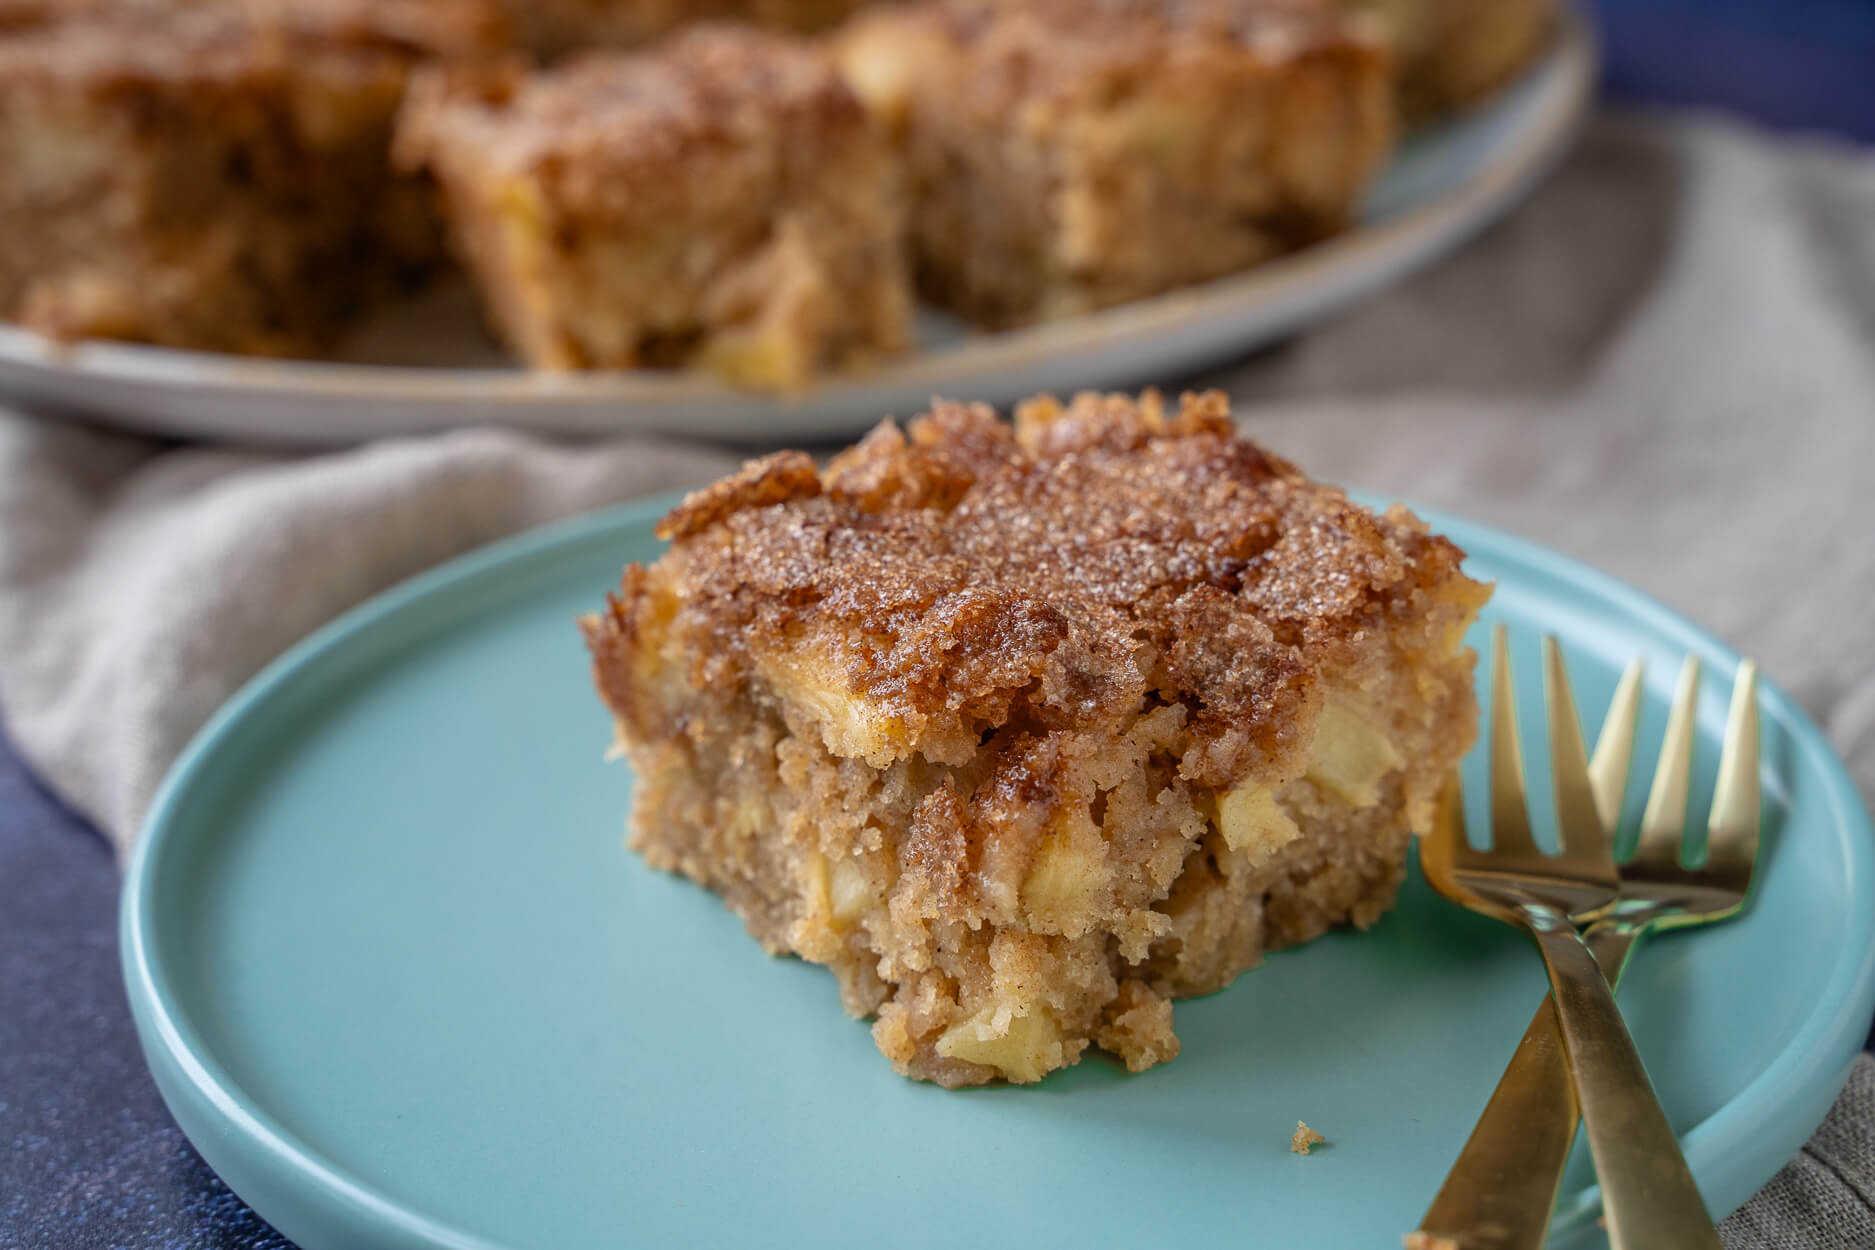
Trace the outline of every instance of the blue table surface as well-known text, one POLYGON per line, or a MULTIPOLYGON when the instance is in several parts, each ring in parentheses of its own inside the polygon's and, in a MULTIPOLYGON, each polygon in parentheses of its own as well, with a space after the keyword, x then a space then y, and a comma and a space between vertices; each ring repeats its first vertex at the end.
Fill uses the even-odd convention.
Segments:
MULTIPOLYGON (((291 1246, 244 1205, 204 1164, 164 1110, 139 1054, 119 974, 115 918, 119 872, 103 839, 31 778, 9 743, 0 737, 0 1248, 76 1250, 269 1250, 291 1246)), ((1729 109, 1774 125, 1875 140, 1875 0, 1596 0, 1607 49, 1606 93, 1620 101, 1729 109)))
POLYGON ((141 1059, 121 979, 115 931, 119 871, 104 838, 38 784, 6 740, 0 737, 0 1246, 65 1250, 292 1249, 209 1170, 170 1118, 141 1059))

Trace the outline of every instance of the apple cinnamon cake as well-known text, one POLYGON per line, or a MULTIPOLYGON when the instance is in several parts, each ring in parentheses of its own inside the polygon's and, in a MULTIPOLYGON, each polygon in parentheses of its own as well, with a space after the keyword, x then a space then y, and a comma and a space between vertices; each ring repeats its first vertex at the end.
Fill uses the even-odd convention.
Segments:
POLYGON ((896 136, 911 180, 911 233, 921 286, 933 300, 993 329, 1076 314, 1235 272, 1340 230, 1387 153, 1394 127, 1389 62, 1377 21, 1318 0, 930 0, 862 15, 837 37, 843 71, 896 136))
MULTIPOLYGON (((441 229, 421 188, 391 172, 391 135, 413 49, 358 17, 275 16, 261 5, 159 5, 122 0, 115 5, 14 5, 0 25, 0 315, 60 339, 98 336, 209 350, 291 355, 323 347, 366 302, 421 272, 441 254, 441 229)), ((443 6, 437 6, 429 33, 446 40, 443 6)))
POLYGON ((899 1072, 949 1086, 1034 1081, 1098 1044, 1137 1071, 1177 1055, 1170 1000, 1222 988, 1269 949, 1309 940, 1336 924, 1371 925, 1394 900, 1411 831, 1427 828, 1440 779, 1474 738, 1473 657, 1462 637, 1489 590, 1460 572, 1461 552, 1399 507, 1377 516, 1236 434, 1222 395, 1189 396, 1169 409, 1152 393, 1027 402, 1010 426, 983 406, 939 402, 903 430, 889 421, 821 470, 803 453, 774 454, 687 499, 659 528, 671 547, 654 565, 631 565, 602 613, 583 621, 598 686, 637 777, 629 843, 653 866, 681 873, 722 894, 764 946, 829 966, 849 1012, 875 1018, 874 1039, 899 1072))
POLYGON ((901 248, 904 209, 889 145, 840 78, 827 51, 806 40, 745 27, 699 27, 644 53, 594 54, 543 72, 433 72, 414 85, 399 136, 400 160, 435 173, 460 247, 496 329, 530 365, 559 370, 696 364, 748 387, 798 391, 819 375, 901 351, 909 341, 910 288, 901 248))

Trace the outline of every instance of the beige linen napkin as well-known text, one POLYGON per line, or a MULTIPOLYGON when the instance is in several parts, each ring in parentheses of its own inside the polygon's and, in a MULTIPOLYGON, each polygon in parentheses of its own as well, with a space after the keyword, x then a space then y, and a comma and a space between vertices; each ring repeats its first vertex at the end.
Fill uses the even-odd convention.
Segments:
POLYGON ((297 458, 195 446, 167 446, 0 413, 0 716, 21 753, 49 784, 125 851, 167 766, 217 706, 265 663, 316 626, 417 571, 502 536, 637 495, 706 480, 736 466, 739 457, 715 450, 630 441, 582 447, 556 446, 498 430, 468 430, 423 440, 394 440, 339 453, 297 458))
MULTIPOLYGON (((1316 473, 1472 516, 1563 550, 1635 583, 1749 653, 1821 723, 1868 797, 1875 787, 1875 152, 1772 136, 1714 120, 1600 119, 1559 175, 1511 218, 1439 266, 1271 354, 1204 378, 1140 380, 1229 388, 1253 432, 1316 473)), ((301 459, 166 445, 0 414, 0 712, 24 757, 123 848, 166 764, 222 697, 296 637, 396 579, 501 534, 652 489, 698 482, 734 462, 722 453, 632 441, 575 450, 484 430, 301 459)), ((1725 1228, 1733 1247, 1875 1247, 1875 1075, 1866 1059, 1830 1123, 1799 1159, 1725 1228)))

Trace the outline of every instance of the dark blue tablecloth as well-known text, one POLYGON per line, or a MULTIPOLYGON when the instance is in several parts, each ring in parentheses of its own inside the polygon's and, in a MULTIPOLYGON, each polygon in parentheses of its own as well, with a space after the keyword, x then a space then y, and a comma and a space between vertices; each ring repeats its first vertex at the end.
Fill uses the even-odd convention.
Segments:
MULTIPOLYGON (((35 783, 0 738, 0 1248, 223 1250, 288 1246, 215 1178, 169 1119, 142 1064, 120 983, 115 922, 118 871, 103 840, 35 783)), ((1606 38, 1609 94, 1623 101, 1730 108, 1778 125, 1825 130, 1875 142, 1875 0, 1597 0, 1606 38)))
POLYGON ((1653 104, 1721 108, 1781 127, 1832 132, 1875 143, 1875 0, 1589 0, 1604 32, 1605 90, 1613 99, 1653 104))
POLYGON ((141 1058, 122 985, 116 937, 117 866, 104 839, 39 786, 0 737, 0 1246, 54 1250, 271 1250, 291 1245, 253 1214, 205 1165, 167 1114, 141 1058))

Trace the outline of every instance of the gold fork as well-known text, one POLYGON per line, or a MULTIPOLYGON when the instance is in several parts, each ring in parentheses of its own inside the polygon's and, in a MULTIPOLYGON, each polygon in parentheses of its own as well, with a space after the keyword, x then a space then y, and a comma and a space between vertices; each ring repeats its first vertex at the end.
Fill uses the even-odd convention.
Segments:
MULTIPOLYGON (((1683 664, 1635 850, 1621 870, 1620 896, 1583 934, 1610 983, 1617 984, 1638 938, 1653 929, 1714 922, 1737 914, 1749 896, 1760 840, 1756 666, 1741 662, 1734 683, 1702 865, 1683 867, 1681 842, 1688 802, 1699 678, 1699 661, 1690 655, 1683 664)), ((1455 1240, 1467 1250, 1537 1250, 1545 1241, 1560 1180, 1576 1130, 1578 1113, 1552 1001, 1545 999, 1419 1229, 1455 1240)), ((1625 672, 1609 708, 1588 772, 1604 830, 1616 828, 1626 788, 1640 704, 1641 664, 1636 660, 1625 672)))
MULTIPOLYGON (((1466 840, 1455 774, 1443 797, 1438 827, 1421 847, 1422 867, 1433 886, 1450 899, 1525 929, 1541 949, 1554 993, 1544 1009, 1555 1021, 1525 1035, 1550 1048, 1542 1069, 1554 1076, 1557 1066, 1552 1039, 1558 1032, 1577 1095, 1573 1104, 1565 1081, 1539 1080, 1517 1095, 1518 1108, 1542 1125, 1572 1119, 1579 1104, 1602 1185, 1611 1244, 1618 1250, 1720 1246, 1701 1200, 1598 964, 1573 923, 1607 915, 1624 934, 1621 956, 1639 932, 1662 920, 1678 900, 1709 909, 1716 903, 1707 885, 1678 867, 1678 824, 1672 824, 1671 863, 1657 907, 1624 908, 1608 830, 1625 780, 1625 757, 1631 752, 1632 714, 1616 709, 1617 737, 1604 739, 1597 781, 1592 781, 1559 647, 1545 638, 1545 682, 1561 854, 1543 855, 1530 832, 1504 633, 1494 637, 1491 749, 1493 848, 1476 852, 1466 840)), ((1529 1121, 1495 1120, 1497 1137, 1471 1143, 1421 1229, 1460 1238, 1464 1246, 1540 1245, 1555 1194, 1556 1170, 1531 1178, 1528 1155, 1542 1156, 1554 1132, 1532 1147, 1529 1121), (1518 1227, 1534 1228, 1534 1240, 1508 1240, 1518 1227), (1508 1164, 1513 1184, 1500 1183, 1508 1164)), ((1721 785, 1721 810, 1742 809, 1747 798, 1756 821, 1755 731, 1748 780, 1739 781, 1742 734, 1728 733, 1731 783, 1721 785)), ((1648 864, 1655 864, 1673 813, 1673 786, 1655 786, 1661 801, 1650 804, 1648 864)), ((1684 779, 1677 788, 1679 816, 1684 816, 1684 779)), ((1680 732, 1690 738, 1690 709, 1680 732)), ((1730 851, 1721 856, 1727 868, 1736 866, 1730 851)), ((1753 855, 1743 860, 1747 883, 1753 855)), ((1563 1136, 1557 1168, 1569 1144, 1563 1136)))

